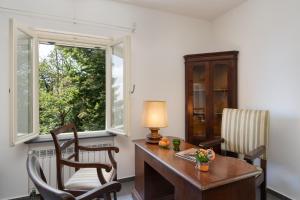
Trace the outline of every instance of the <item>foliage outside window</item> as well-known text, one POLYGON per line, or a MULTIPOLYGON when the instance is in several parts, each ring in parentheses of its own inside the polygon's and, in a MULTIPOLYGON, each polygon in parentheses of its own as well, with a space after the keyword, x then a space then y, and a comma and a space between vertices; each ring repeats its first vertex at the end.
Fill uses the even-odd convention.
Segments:
POLYGON ((56 127, 61 126, 69 122, 74 122, 79 131, 96 131, 105 129, 105 62, 105 50, 97 48, 87 48, 53 45, 41 44, 39 46, 40 53, 39 76, 39 108, 40 130, 40 134, 48 134, 50 130, 56 127), (44 56, 46 50, 48 55, 44 56))

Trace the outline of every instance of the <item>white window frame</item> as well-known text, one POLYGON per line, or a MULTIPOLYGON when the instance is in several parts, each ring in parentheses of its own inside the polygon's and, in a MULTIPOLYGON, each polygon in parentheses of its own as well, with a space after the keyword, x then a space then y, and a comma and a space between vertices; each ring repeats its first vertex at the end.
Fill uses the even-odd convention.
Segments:
POLYGON ((131 72, 131 53, 130 55, 131 49, 131 40, 129 36, 126 36, 113 41, 112 43, 107 46, 106 50, 106 78, 107 76, 106 85, 106 129, 107 131, 112 133, 117 134, 128 136, 130 135, 130 100, 131 92, 130 94, 131 80, 130 76, 131 72), (123 72, 123 81, 124 115, 123 117, 124 121, 124 125, 123 130, 117 128, 113 128, 111 125, 112 112, 111 111, 112 107, 111 102, 111 88, 112 66, 112 48, 116 45, 121 43, 125 44, 124 45, 124 53, 123 57, 124 61, 123 72))
POLYGON ((37 56, 37 38, 35 32, 31 29, 27 27, 17 23, 15 20, 11 19, 10 21, 11 49, 11 56, 10 58, 11 62, 10 71, 11 77, 9 93, 10 91, 10 103, 11 101, 10 108, 10 141, 11 145, 16 145, 22 143, 38 136, 39 132, 39 121, 38 112, 39 114, 38 105, 38 69, 36 63, 37 59, 36 54, 37 56), (33 132, 22 136, 18 136, 17 131, 17 121, 18 117, 17 108, 17 53, 17 37, 16 33, 18 29, 21 31, 32 37, 32 59, 33 81, 32 85, 33 89, 33 100, 32 104, 33 110, 32 109, 33 117, 32 123, 33 132))
MULTIPOLYGON (((11 31, 12 39, 11 44, 12 48, 11 53, 11 59, 12 63, 11 70, 11 85, 10 89, 11 105, 11 111, 12 115, 11 120, 11 129, 10 133, 11 139, 11 144, 14 145, 19 144, 39 136, 39 87, 38 82, 39 76, 38 67, 39 63, 38 48, 39 43, 51 42, 55 42, 56 44, 80 47, 93 48, 104 48, 106 51, 106 120, 106 126, 105 130, 79 132, 79 134, 92 135, 105 132, 110 132, 123 135, 129 135, 130 123, 130 94, 129 90, 131 82, 130 81, 130 59, 131 55, 130 40, 130 36, 128 36, 115 40, 111 38, 65 32, 61 32, 42 29, 32 29, 23 25, 17 24, 12 18, 11 23, 11 31), (17 29, 34 36, 34 47, 33 60, 34 74, 33 78, 34 84, 34 95, 33 99, 34 103, 33 107, 34 109, 34 121, 33 119, 34 134, 29 134, 23 138, 17 138, 16 127, 17 123, 16 122, 16 96, 16 51, 15 47, 16 43, 16 38, 15 33, 17 29), (111 98, 111 88, 109 87, 111 82, 111 46, 117 44, 124 41, 124 86, 123 90, 124 98, 124 131, 110 128, 111 117, 110 106, 111 98)), ((46 138, 51 137, 50 135, 40 135, 40 137, 46 138)))

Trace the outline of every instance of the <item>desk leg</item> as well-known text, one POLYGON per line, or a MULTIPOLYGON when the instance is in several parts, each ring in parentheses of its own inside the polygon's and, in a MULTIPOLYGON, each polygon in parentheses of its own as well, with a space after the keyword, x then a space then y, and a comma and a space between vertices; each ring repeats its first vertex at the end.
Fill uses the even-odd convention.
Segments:
POLYGON ((138 150, 136 145, 135 148, 135 179, 134 188, 132 192, 132 195, 135 200, 143 200, 144 198, 144 157, 143 152, 138 150))
POLYGON ((186 199, 183 194, 182 190, 178 188, 176 188, 175 191, 175 200, 179 200, 186 199))

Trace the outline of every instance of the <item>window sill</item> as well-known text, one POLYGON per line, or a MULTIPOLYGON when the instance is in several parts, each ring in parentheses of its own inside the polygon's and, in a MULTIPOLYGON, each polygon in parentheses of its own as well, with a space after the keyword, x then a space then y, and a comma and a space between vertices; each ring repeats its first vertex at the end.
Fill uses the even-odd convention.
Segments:
MULTIPOLYGON (((117 135, 109 132, 103 131, 104 132, 100 131, 102 132, 87 134, 78 134, 78 139, 80 140, 85 139, 98 138, 109 137, 113 137, 117 135)), ((51 136, 51 135, 47 136, 39 136, 31 140, 24 142, 26 144, 43 143, 52 142, 53 140, 51 136)), ((68 140, 72 138, 74 138, 73 134, 70 134, 66 135, 62 138, 60 138, 60 141, 64 141, 68 140)))

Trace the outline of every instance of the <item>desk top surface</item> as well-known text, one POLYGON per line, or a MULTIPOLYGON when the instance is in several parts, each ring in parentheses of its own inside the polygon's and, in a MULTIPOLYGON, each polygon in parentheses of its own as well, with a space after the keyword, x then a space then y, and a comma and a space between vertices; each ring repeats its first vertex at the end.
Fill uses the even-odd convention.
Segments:
MULTIPOLYGON (((242 160, 236 158, 228 157, 217 155, 215 160, 210 162, 210 167, 208 172, 201 172, 195 168, 195 163, 175 156, 176 152, 172 150, 172 143, 170 149, 165 149, 161 148, 157 145, 150 144, 146 143, 144 139, 140 140, 135 140, 134 143, 152 157, 156 159, 170 169, 200 189, 204 190, 223 185, 233 182, 251 177, 260 174, 260 172, 255 166, 248 163, 242 160)), ((184 150, 195 147, 194 145, 181 141, 180 150, 184 150)), ((173 137, 168 137, 172 141, 173 137)))

